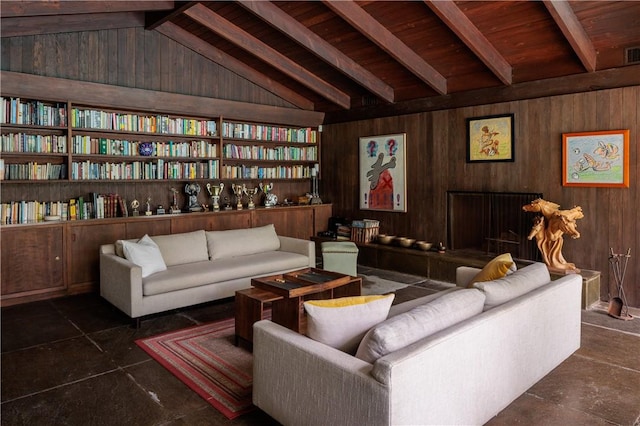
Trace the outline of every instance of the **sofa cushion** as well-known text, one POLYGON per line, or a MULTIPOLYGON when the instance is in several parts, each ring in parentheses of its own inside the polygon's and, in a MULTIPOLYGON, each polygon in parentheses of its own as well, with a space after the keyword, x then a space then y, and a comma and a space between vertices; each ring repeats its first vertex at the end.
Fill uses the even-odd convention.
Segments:
POLYGON ((308 258, 302 255, 277 251, 272 252, 263 253, 232 258, 192 263, 173 266, 164 271, 143 279, 143 295, 149 296, 178 290, 245 278, 247 282, 245 286, 249 287, 251 277, 270 275, 308 267, 308 258))
POLYGON ((142 268, 142 278, 147 277, 154 273, 166 270, 167 268, 162 255, 157 245, 148 235, 144 235, 138 242, 122 241, 122 247, 125 258, 142 268))
POLYGON ((200 229, 199 231, 167 235, 160 235, 151 237, 157 244, 167 266, 171 266, 202 261, 208 260, 208 255, 205 231, 200 229))
POLYGON ((416 307, 404 313, 392 317, 378 324, 366 333, 357 350, 356 357, 373 364, 378 358, 409 345, 419 340, 471 317, 482 312, 485 298, 482 292, 475 289, 462 289, 457 291, 453 291, 425 304, 416 307))
POLYGON ((486 297, 484 310, 500 305, 550 282, 550 275, 547 267, 544 263, 536 262, 521 269, 505 277, 495 280, 475 283, 473 287, 483 291, 486 297))
POLYGON ((510 253, 505 253, 496 257, 486 264, 476 276, 470 280, 468 287, 472 288, 474 283, 478 282, 489 281, 501 278, 516 271, 516 266, 510 253))
POLYGON ((207 231, 206 236, 209 255, 211 260, 226 258, 277 250, 280 248, 280 241, 277 235, 273 223, 265 226, 245 229, 238 229, 223 231, 207 231))
POLYGON ((373 326, 386 319, 395 294, 387 295, 358 296, 324 300, 311 300, 304 303, 304 308, 307 314, 307 334, 311 339, 316 340, 345 352, 353 354, 357 348, 360 341, 366 332, 373 326))

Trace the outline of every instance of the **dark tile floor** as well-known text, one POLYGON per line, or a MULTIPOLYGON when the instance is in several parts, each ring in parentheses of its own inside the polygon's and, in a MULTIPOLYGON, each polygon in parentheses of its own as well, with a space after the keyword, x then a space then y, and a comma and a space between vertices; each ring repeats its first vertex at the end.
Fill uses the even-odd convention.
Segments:
MULTIPOLYGON (((228 420, 135 345, 136 339, 205 322, 228 318, 234 314, 231 299, 154 316, 144 321, 139 329, 131 329, 129 319, 95 294, 82 295, 3 308, 1 312, 1 394, 0 413, 2 425, 264 425, 276 423, 268 416, 259 410, 232 421, 228 420)), ((611 318, 601 311, 583 311, 582 346, 578 351, 489 422, 490 425, 534 424, 539 425, 601 424, 640 425, 640 319, 625 322, 611 318)), ((409 284, 406 288, 397 291, 397 302, 442 290, 442 286, 414 276, 361 268, 362 273, 409 284)))

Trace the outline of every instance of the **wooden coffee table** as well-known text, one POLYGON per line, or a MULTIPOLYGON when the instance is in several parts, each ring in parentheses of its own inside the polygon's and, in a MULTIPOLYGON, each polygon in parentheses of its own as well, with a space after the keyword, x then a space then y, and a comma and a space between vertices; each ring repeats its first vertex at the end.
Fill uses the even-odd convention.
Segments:
POLYGON ((252 343, 252 326, 254 322, 263 319, 264 304, 270 302, 272 306, 272 321, 300 333, 304 333, 306 326, 303 303, 305 300, 320 299, 328 299, 351 296, 359 296, 361 292, 362 280, 361 278, 315 268, 306 268, 288 273, 257 278, 250 280, 253 288, 237 291, 236 296, 235 314, 236 344, 242 339, 252 343))

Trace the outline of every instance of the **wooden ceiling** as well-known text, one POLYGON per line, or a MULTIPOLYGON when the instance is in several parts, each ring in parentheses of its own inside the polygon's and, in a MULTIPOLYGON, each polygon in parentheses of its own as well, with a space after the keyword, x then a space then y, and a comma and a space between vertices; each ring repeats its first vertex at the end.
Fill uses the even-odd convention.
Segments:
POLYGON ((412 107, 442 104, 458 97, 464 103, 483 102, 506 89, 529 93, 534 84, 553 94, 554 88, 572 81, 592 88, 608 78, 620 80, 613 85, 640 84, 640 58, 640 2, 630 1, 249 1, 219 2, 127 1, 82 2, 78 1, 17 2, 2 0, 2 37, 45 33, 117 28, 143 25, 150 31, 157 31, 218 63, 302 109, 326 112, 335 122, 345 117, 357 118, 367 111, 411 112, 412 107))

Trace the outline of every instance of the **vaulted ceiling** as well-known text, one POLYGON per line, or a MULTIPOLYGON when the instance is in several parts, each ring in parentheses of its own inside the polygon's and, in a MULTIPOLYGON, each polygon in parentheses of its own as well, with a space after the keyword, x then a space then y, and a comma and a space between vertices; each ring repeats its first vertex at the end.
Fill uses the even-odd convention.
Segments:
POLYGON ((176 1, 16 2, 2 0, 2 37, 65 31, 118 28, 143 24, 150 31, 157 31, 229 69, 302 109, 326 112, 328 116, 356 116, 352 111, 396 107, 417 102, 433 102, 462 94, 478 101, 494 92, 514 87, 526 92, 535 84, 547 84, 550 92, 565 80, 594 86, 612 73, 625 84, 640 84, 640 58, 640 1, 288 1, 180 2, 176 1))

